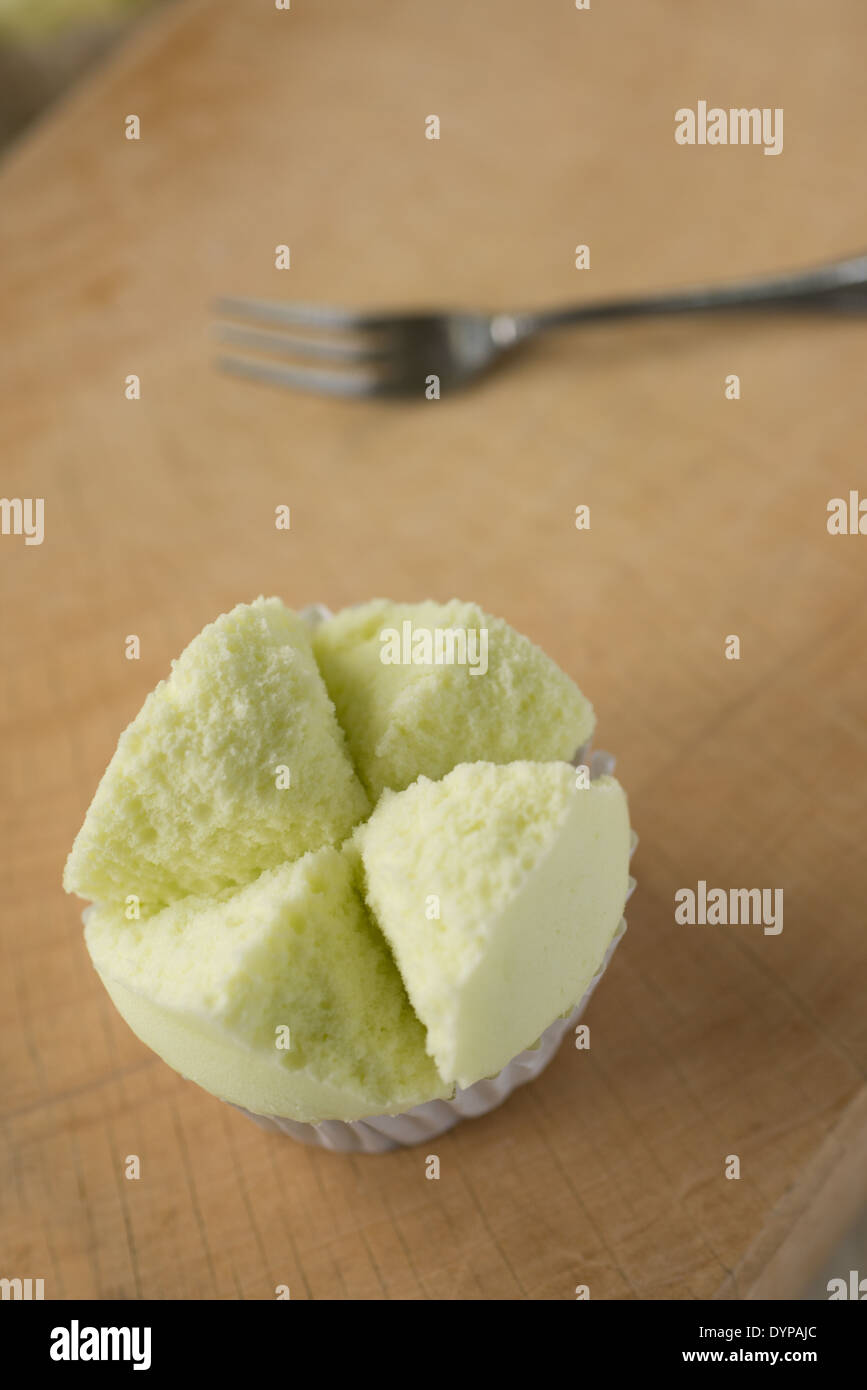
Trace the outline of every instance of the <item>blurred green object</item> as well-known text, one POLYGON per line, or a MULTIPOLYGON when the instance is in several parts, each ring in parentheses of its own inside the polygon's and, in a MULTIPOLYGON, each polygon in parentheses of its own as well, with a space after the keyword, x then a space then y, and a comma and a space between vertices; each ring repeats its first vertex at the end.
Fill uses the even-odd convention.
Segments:
POLYGON ((0 0, 0 37, 30 42, 70 31, 80 27, 124 19, 153 5, 153 0, 0 0))
POLYGON ((163 0, 0 0, 0 153, 65 90, 108 53, 148 10, 156 8, 163 0))

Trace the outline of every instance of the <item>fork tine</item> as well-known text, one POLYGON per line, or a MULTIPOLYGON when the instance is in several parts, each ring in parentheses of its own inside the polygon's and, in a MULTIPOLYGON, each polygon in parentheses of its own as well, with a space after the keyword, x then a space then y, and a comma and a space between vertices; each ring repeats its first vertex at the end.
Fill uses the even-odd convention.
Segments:
POLYGON ((370 397, 400 394, 396 379, 371 373, 331 371, 306 367, 272 364, 248 359, 225 356, 217 359, 217 366, 224 371, 256 381, 283 387, 287 386, 323 394, 353 397, 370 397))
POLYGON ((245 298, 221 297, 214 302, 214 311, 221 316, 247 319, 262 323, 314 328, 333 328, 364 332, 390 329, 403 316, 394 314, 372 314, 325 305, 264 301, 245 298))
POLYGON ((327 359, 335 362, 356 363, 383 361, 393 355, 392 349, 374 342, 369 343, 299 334, 293 334, 264 329, 246 328, 232 323, 220 323, 215 326, 217 334, 221 341, 240 347, 245 347, 281 354, 312 358, 327 359))

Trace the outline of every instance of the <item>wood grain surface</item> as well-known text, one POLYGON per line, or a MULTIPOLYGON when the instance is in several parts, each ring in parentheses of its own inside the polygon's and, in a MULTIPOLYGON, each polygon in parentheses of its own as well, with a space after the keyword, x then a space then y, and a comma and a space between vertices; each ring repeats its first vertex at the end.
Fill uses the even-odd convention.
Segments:
POLYGON ((424 303, 510 308, 783 269, 865 249, 866 8, 858 2, 637 0, 578 13, 570 3, 294 3, 290 12, 220 0, 171 9, 50 114, 0 167, 0 455, 5 496, 45 498, 44 544, 2 535, 2 868, 0 1276, 44 1277, 46 1297, 271 1299, 281 1283, 298 1299, 571 1299, 581 1283, 598 1299, 795 1296, 866 1197, 865 589, 867 538, 827 534, 826 503, 866 484, 865 320, 734 317, 588 329, 549 341, 463 397, 368 405, 279 392, 220 377, 213 368, 207 305, 217 292, 390 306, 424 303), (372 596, 474 598, 542 643, 594 700, 600 745, 615 750, 640 840, 629 932, 589 1010, 591 1051, 564 1046, 546 1074, 494 1113, 434 1142, 442 1177, 427 1181, 423 1148, 377 1158, 332 1156, 271 1136, 166 1068, 122 1024, 92 971, 80 935, 80 904, 60 891, 61 865, 120 731, 187 641, 221 610, 262 593, 338 606, 372 596), (673 112, 698 102, 785 109, 785 149, 677 146, 673 112), (712 886, 783 888, 784 930, 676 925, 673 894, 703 879, 712 886), (276 244, 291 245, 292 270, 274 269, 276 244), (291 532, 275 530, 276 505, 292 506, 291 532), (126 374, 141 375, 141 400, 124 399, 126 374), (574 269, 575 244, 590 244, 590 270, 574 269), (441 140, 424 139, 426 115, 441 116, 441 140), (123 137, 127 114, 140 115, 140 142, 123 137), (727 635, 741 637, 741 660, 723 658, 727 635), (125 660, 124 640, 139 634, 141 661, 125 660), (141 1179, 123 1177, 128 1154, 141 1156, 141 1179), (578 504, 592 508, 588 532, 573 526, 578 504), (741 377, 741 400, 724 397, 729 373, 741 377), (723 1176, 729 1154, 740 1156, 740 1180, 723 1176))

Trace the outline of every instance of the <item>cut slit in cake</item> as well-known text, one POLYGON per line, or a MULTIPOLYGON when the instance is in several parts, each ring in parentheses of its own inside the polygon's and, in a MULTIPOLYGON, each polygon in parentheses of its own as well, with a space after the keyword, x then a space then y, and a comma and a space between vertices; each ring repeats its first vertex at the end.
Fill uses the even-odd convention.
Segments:
POLYGON ((175 661, 170 676, 158 685, 124 733, 100 783, 65 867, 64 887, 80 896, 111 904, 134 896, 147 914, 191 893, 210 895, 251 881, 262 872, 328 843, 339 843, 371 808, 346 752, 344 737, 313 656, 308 626, 277 599, 259 599, 251 605, 240 605, 205 628, 175 661))

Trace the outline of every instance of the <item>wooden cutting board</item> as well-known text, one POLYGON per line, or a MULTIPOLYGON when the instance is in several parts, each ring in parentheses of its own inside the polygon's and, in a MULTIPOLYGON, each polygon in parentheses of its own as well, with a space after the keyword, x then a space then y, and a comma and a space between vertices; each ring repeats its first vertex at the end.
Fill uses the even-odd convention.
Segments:
POLYGON ((207 304, 217 292, 380 305, 526 306, 779 270, 865 249, 866 9, 856 0, 755 5, 636 0, 615 6, 425 3, 242 5, 216 0, 167 11, 6 157, 0 176, 3 492, 45 500, 43 544, 0 535, 3 593, 3 867, 1 1276, 44 1277, 47 1297, 273 1298, 282 1284, 297 1298, 573 1299, 580 1284, 596 1299, 795 1296, 864 1200, 867 1145, 865 969, 865 537, 829 535, 827 501, 866 486, 865 319, 741 318, 586 329, 545 344, 465 396, 388 405, 326 400, 230 381, 213 370, 207 304), (640 839, 629 932, 589 1010, 591 1050, 565 1045, 545 1075, 498 1111, 434 1142, 442 1176, 428 1180, 425 1148, 377 1158, 331 1156, 265 1134, 151 1056, 114 1013, 82 948, 79 904, 60 892, 61 864, 120 731, 184 645, 216 613, 262 592, 336 607, 374 595, 472 597, 537 640, 577 679, 598 708, 598 744, 615 751, 640 839), (784 151, 676 144, 674 112, 697 103, 784 108, 784 151), (674 894, 698 885, 784 890, 784 927, 678 925, 674 894), (124 399, 127 375, 140 376, 141 400, 124 399), (127 115, 140 117, 140 141, 123 138, 127 115), (291 247, 291 270, 275 269, 277 245, 291 247), (291 530, 275 529, 277 506, 291 506, 291 530), (590 269, 575 269, 576 245, 590 246, 590 269), (440 141, 424 138, 429 114, 441 118, 440 141), (141 1178, 125 1178, 126 1156, 140 1156, 141 1178), (590 529, 575 529, 576 506, 590 507, 590 529), (141 638, 140 661, 124 657, 129 635, 141 638))

